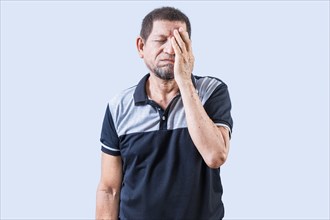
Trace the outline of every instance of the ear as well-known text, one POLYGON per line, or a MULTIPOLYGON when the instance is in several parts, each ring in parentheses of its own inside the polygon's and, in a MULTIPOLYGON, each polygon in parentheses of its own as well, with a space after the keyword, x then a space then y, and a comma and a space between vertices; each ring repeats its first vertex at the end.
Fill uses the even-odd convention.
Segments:
POLYGON ((136 43, 137 48, 140 58, 144 58, 144 46, 145 44, 143 39, 141 39, 143 38, 139 36, 138 38, 137 36, 136 43))

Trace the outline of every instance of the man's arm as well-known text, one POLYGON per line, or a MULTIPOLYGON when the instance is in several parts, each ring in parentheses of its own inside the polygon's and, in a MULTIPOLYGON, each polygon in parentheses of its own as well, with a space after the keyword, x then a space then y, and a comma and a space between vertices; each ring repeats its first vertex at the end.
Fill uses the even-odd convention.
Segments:
POLYGON ((191 79, 191 74, 193 69, 194 61, 190 39, 187 32, 180 28, 180 31, 174 30, 174 36, 171 40, 171 42, 175 52, 175 60, 174 71, 175 79, 179 87, 184 106, 189 133, 196 147, 207 165, 211 168, 218 168, 226 161, 229 150, 229 131, 223 127, 217 127, 209 117, 206 112, 199 98, 191 79))
POLYGON ((116 220, 118 219, 119 211, 119 199, 122 181, 122 161, 120 156, 113 156, 103 153, 102 154, 102 160, 101 177, 100 182, 97 189, 96 202, 96 219, 99 220, 99 219, 116 220))
POLYGON ((204 160, 207 165, 211 168, 218 168, 226 161, 228 154, 230 145, 229 136, 229 131, 224 127, 217 127, 214 123, 209 117, 206 112, 198 96, 192 83, 191 85, 181 86, 184 88, 180 90, 185 110, 186 117, 189 133, 196 147, 200 153, 204 160))

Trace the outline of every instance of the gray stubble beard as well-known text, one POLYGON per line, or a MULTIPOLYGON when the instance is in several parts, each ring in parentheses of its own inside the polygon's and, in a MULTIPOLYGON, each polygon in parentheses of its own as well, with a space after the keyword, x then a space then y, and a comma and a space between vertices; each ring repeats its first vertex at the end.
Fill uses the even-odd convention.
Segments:
POLYGON ((169 80, 173 80, 174 78, 174 65, 172 64, 168 64, 162 67, 158 67, 154 68, 154 70, 153 71, 158 78, 169 81, 169 80))

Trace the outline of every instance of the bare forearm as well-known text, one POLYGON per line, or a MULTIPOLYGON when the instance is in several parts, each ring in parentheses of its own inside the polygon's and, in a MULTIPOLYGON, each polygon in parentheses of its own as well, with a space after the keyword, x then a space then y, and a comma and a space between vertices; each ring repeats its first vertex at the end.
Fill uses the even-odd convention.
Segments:
POLYGON ((99 220, 116 220, 118 219, 119 201, 119 192, 114 192, 103 190, 98 190, 97 192, 96 205, 96 219, 99 220))
POLYGON ((191 80, 183 83, 179 86, 185 110, 187 123, 189 132, 192 139, 196 147, 200 153, 207 165, 213 168, 217 168, 224 163, 226 159, 228 151, 228 147, 219 129, 208 116, 191 81, 191 80))
MULTIPOLYGON (((190 135, 196 147, 207 165, 212 168, 217 168, 225 162, 228 151, 228 147, 222 133, 222 128, 218 128, 211 120, 204 109, 192 83, 191 78, 194 62, 194 57, 192 52, 191 41, 187 32, 181 26, 178 30, 173 30, 174 37, 171 38, 171 43, 175 53, 175 59, 174 70, 175 80, 179 88, 181 94, 186 115, 186 119, 190 135)), ((226 134, 227 139, 228 134, 226 134)))

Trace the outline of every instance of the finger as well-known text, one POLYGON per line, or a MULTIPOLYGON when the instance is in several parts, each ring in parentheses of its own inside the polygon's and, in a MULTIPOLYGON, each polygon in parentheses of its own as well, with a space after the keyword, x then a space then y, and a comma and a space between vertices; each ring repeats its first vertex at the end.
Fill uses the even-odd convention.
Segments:
POLYGON ((181 36, 181 37, 185 43, 187 51, 190 52, 188 51, 192 51, 191 40, 190 40, 188 32, 186 31, 181 27, 179 28, 179 32, 181 36))
POLYGON ((176 55, 181 55, 182 53, 181 49, 178 44, 175 38, 176 37, 171 37, 171 43, 174 50, 176 56, 174 57, 180 57, 178 56, 176 55))
POLYGON ((187 51, 186 48, 185 42, 182 40, 181 36, 178 31, 179 30, 174 30, 174 36, 176 40, 177 43, 181 49, 181 50, 183 53, 187 51))

